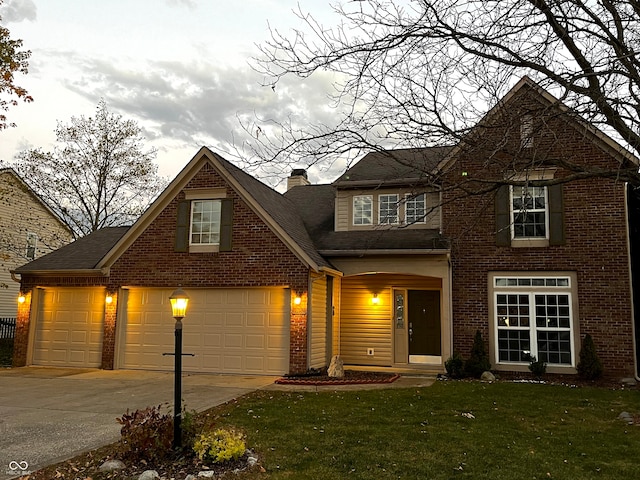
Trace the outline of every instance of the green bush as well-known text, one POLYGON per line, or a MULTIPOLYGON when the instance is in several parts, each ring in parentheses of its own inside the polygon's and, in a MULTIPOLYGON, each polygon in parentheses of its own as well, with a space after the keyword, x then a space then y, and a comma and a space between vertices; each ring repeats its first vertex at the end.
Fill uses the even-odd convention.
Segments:
POLYGON ((445 368, 449 377, 454 378, 464 378, 464 360, 462 356, 459 352, 454 352, 453 356, 449 357, 445 362, 445 368))
POLYGON ((582 345, 579 357, 579 362, 577 366, 577 370, 580 377, 584 379, 591 380, 601 377, 603 373, 603 366, 597 354, 592 337, 587 333, 582 342, 582 345))
POLYGON ((547 363, 541 360, 537 360, 535 356, 528 355, 528 359, 530 363, 528 367, 535 377, 538 378, 542 377, 546 373, 547 363))
POLYGON ((120 448, 124 458, 135 462, 146 461, 157 461, 165 458, 172 452, 173 434, 173 416, 160 414, 161 406, 157 406, 131 412, 127 411, 122 417, 115 419, 122 425, 121 432, 120 448))
POLYGON ((244 437, 241 433, 234 430, 220 428, 214 431, 201 434, 194 443, 193 450, 201 461, 215 463, 222 463, 231 460, 236 460, 242 456, 245 452, 246 448, 244 437))
POLYGON ((482 373, 491 369, 491 365, 480 330, 477 330, 475 336, 470 356, 465 363, 465 373, 469 376, 477 378, 481 377, 482 373))

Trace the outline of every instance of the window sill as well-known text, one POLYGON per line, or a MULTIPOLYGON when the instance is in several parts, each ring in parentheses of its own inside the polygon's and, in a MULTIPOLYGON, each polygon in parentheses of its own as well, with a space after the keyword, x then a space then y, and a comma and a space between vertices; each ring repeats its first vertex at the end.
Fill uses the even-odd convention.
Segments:
POLYGON ((516 248, 532 248, 549 247, 549 240, 545 238, 546 239, 527 239, 515 238, 511 240, 511 247, 516 248))
POLYGON ((189 248, 189 253, 204 253, 219 252, 219 245, 190 245, 189 248))
MULTIPOLYGON (((491 369, 500 372, 498 371, 513 372, 525 372, 530 373, 528 366, 528 364, 514 363, 496 363, 491 369)), ((546 369, 546 373, 553 374, 577 374, 577 370, 574 366, 570 366, 548 365, 546 369)))

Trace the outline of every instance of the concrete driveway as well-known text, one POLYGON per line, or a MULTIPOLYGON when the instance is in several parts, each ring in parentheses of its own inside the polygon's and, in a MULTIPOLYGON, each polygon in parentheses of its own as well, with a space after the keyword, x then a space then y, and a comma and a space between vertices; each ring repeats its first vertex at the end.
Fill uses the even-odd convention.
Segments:
MULTIPOLYGON (((167 403, 172 412, 174 394, 173 389, 174 375, 170 372, 146 372, 140 371, 25 367, 12 369, 0 369, 0 480, 12 479, 25 471, 34 471, 44 466, 72 457, 77 454, 118 440, 120 427, 115 419, 127 411, 167 403)), ((277 377, 193 374, 183 374, 182 388, 183 408, 200 411, 220 404, 252 391, 271 385, 277 377)))

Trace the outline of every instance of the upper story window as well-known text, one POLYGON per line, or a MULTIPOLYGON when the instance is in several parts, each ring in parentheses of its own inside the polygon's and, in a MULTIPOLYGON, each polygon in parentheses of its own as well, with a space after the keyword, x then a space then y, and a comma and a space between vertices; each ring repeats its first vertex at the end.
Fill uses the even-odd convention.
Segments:
POLYGON ((219 245, 220 239, 221 200, 193 200, 191 207, 191 221, 190 244, 195 245, 219 245))
POLYGON ((212 252, 224 252, 232 250, 233 216, 233 198, 226 198, 226 192, 224 188, 209 188, 207 189, 191 189, 185 190, 185 199, 178 202, 177 207, 175 245, 175 252, 201 253, 212 252))
POLYGON ((511 214, 513 239, 543 239, 548 238, 548 212, 547 191, 546 187, 520 186, 513 186, 511 189, 511 214))
POLYGON ((38 239, 38 235, 35 233, 27 232, 26 246, 25 255, 28 260, 34 260, 36 256, 36 252, 38 239))
POLYGON ((373 225, 373 197, 370 195, 359 195, 353 197, 353 225, 373 225))
POLYGON ((405 204, 405 219, 407 224, 425 223, 426 211, 426 196, 424 193, 417 195, 406 195, 405 204))
POLYGON ((383 225, 386 224, 399 224, 398 205, 398 194, 384 194, 378 196, 379 214, 379 224, 383 225))

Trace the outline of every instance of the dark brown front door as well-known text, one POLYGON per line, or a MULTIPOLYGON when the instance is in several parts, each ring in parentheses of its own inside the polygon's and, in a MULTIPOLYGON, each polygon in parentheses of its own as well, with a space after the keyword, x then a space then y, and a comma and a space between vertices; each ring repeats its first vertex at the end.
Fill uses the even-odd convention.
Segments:
POLYGON ((428 361, 428 357, 441 356, 442 352, 441 343, 440 293, 439 291, 419 290, 408 290, 409 352, 410 362, 420 363, 428 361))

